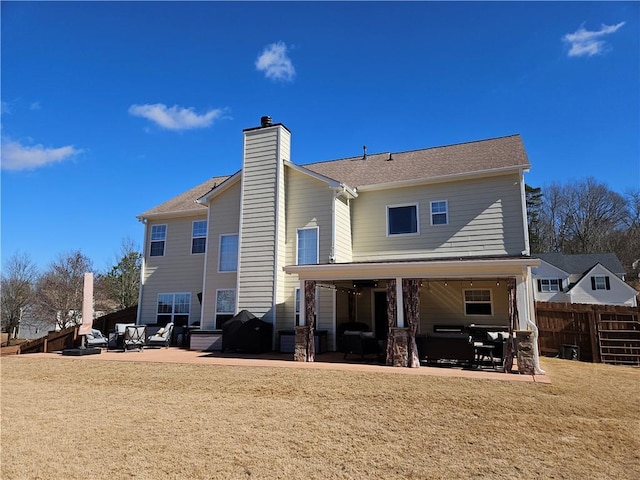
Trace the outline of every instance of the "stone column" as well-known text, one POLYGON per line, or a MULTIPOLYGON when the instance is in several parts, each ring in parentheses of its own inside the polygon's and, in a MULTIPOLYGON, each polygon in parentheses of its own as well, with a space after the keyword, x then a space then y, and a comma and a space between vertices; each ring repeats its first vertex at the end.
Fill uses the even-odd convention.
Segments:
POLYGON ((391 332, 393 340, 392 366, 397 367, 407 367, 409 363, 409 347, 408 343, 409 339, 409 333, 408 328, 392 327, 391 332))
POLYGON ((307 325, 303 326, 295 326, 295 340, 294 357, 294 361, 299 361, 304 362, 308 361, 307 355, 308 349, 308 340, 310 329, 311 328, 307 325))

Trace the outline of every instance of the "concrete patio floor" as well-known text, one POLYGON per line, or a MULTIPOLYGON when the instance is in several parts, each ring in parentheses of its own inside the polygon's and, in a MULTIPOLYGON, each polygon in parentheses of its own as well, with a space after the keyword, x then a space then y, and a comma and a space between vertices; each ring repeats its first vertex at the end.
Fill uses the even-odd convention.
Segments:
POLYGON ((116 361, 195 364, 217 366, 262 367, 336 370, 360 372, 427 376, 450 377, 550 384, 552 380, 546 375, 509 374, 483 369, 464 369, 456 367, 440 367, 400 368, 354 360, 345 361, 342 353, 330 352, 317 355, 315 362, 293 362, 293 354, 270 353, 262 354, 229 353, 192 351, 175 347, 167 348, 146 348, 141 351, 102 350, 100 354, 76 356, 62 356, 61 352, 24 354, 24 356, 39 358, 80 359, 84 361, 116 361))

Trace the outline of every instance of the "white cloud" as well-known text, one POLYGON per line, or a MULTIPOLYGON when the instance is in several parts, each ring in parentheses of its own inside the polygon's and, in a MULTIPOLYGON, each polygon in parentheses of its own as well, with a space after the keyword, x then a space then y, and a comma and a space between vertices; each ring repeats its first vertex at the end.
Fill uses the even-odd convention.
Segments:
POLYGON ((203 114, 197 114, 192 107, 186 108, 175 105, 170 108, 163 104, 150 104, 140 105, 134 104, 128 109, 131 115, 142 117, 152 121, 161 127, 170 130, 184 130, 198 128, 204 128, 210 126, 215 119, 219 118, 224 114, 224 110, 220 109, 216 109, 210 110, 203 114))
POLYGON ((578 57, 583 56, 591 56, 603 53, 607 49, 607 44, 603 39, 604 36, 614 33, 626 23, 621 22, 615 25, 602 25, 600 30, 596 31, 588 31, 582 25, 577 31, 564 35, 563 40, 570 45, 568 56, 574 56, 578 57))
POLYGON ((262 53, 256 60, 255 65, 258 71, 263 71, 266 77, 273 80, 292 81, 295 75, 295 69, 290 59, 287 54, 288 47, 282 42, 277 42, 267 46, 262 53))
POLYGON ((27 146, 15 141, 7 140, 3 140, 1 150, 1 167, 5 170, 31 170, 53 163, 61 162, 70 158, 82 152, 83 151, 70 145, 57 148, 47 148, 41 145, 27 146))

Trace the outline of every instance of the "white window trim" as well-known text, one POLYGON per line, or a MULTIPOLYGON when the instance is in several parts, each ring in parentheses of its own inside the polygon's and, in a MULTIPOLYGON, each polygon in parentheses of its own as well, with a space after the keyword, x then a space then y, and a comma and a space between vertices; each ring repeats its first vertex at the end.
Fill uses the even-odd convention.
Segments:
POLYGON ((479 288, 469 288, 463 289, 462 294, 463 305, 464 311, 464 315, 468 317, 480 317, 485 318, 494 316, 495 311, 493 303, 494 299, 494 296, 491 288, 477 287, 479 288), (481 314, 470 314, 466 313, 466 307, 467 303, 478 303, 489 304, 491 308, 491 313, 487 315, 481 314), (490 299, 488 302, 484 301, 467 302, 466 297, 466 291, 477 291, 479 290, 485 290, 489 292, 490 299))
MULTIPOLYGON (((167 313, 159 313, 158 310, 159 300, 160 296, 165 296, 172 295, 172 302, 171 322, 173 322, 176 314, 175 309, 176 302, 175 301, 177 295, 189 295, 189 311, 186 315, 188 317, 187 321, 187 325, 191 324, 190 323, 191 317, 191 305, 192 297, 191 292, 162 292, 157 294, 156 301, 156 310, 155 314, 156 318, 156 323, 158 315, 170 315, 167 313)), ((179 315, 185 315, 185 313, 181 312, 180 311, 179 315)))
POLYGON ((238 253, 239 249, 239 233, 229 233, 225 234, 219 234, 218 252, 217 273, 237 273, 238 269, 239 255, 238 253), (223 237, 230 237, 232 236, 238 237, 237 238, 236 264, 234 270, 221 270, 221 266, 222 242, 223 237))
POLYGON ((215 300, 214 315, 214 320, 213 325, 215 329, 218 323, 217 319, 218 315, 230 315, 232 316, 236 314, 237 308, 237 292, 235 288, 221 288, 216 290, 215 300), (222 291, 230 291, 234 292, 234 312, 222 312, 218 311, 218 293, 222 291))
POLYGON ((396 237, 415 236, 420 235, 420 212, 419 203, 409 203, 386 205, 386 237, 396 237), (394 234, 390 233, 389 216, 390 209, 404 207, 410 207, 413 206, 416 208, 416 232, 408 233, 400 233, 394 234))
POLYGON ((450 224, 449 223, 449 217, 448 200, 438 200, 434 201, 430 201, 430 218, 431 226, 435 226, 436 227, 446 225, 450 224), (442 224, 434 224, 433 220, 434 216, 434 214, 441 215, 441 214, 445 214, 446 218, 446 222, 442 224), (444 203, 445 205, 445 211, 443 212, 433 212, 433 204, 436 203, 444 203))
POLYGON ((192 255, 202 255, 206 253, 207 247, 207 243, 208 221, 206 220, 194 220, 192 223, 192 240, 190 248, 190 251, 192 255), (193 250, 193 240, 195 239, 199 239, 204 237, 205 241, 205 248, 203 252, 198 252, 194 253, 193 250), (207 224, 207 226, 205 230, 205 235, 203 236, 195 236, 194 233, 195 223, 197 223, 198 222, 203 222, 207 224))
POLYGON ((295 257, 296 265, 299 265, 299 232, 303 230, 316 230, 316 260, 314 264, 319 264, 319 253, 320 245, 319 226, 315 226, 313 227, 302 227, 296 229, 296 248, 295 257))
POLYGON ((593 275, 595 288, 595 291, 603 290, 607 290, 606 287, 607 280, 607 275, 593 275), (598 285, 598 280, 602 280, 602 285, 598 285))
POLYGON ((558 293, 562 292, 562 286, 561 282, 559 278, 542 278, 540 279, 541 283, 541 293, 558 293), (557 282, 557 285, 558 289, 553 291, 552 287, 552 283, 550 282, 557 282), (544 282, 547 282, 548 290, 544 290, 544 282))
POLYGON ((151 225, 151 229, 149 233, 149 237, 150 241, 149 246, 149 257, 152 257, 151 252, 152 248, 152 244, 157 241, 163 241, 164 243, 163 251, 162 255, 153 255, 153 257, 161 257, 165 256, 167 245, 167 240, 168 224, 155 224, 151 225), (153 240, 153 231, 154 227, 160 227, 165 226, 164 239, 162 240, 153 240))

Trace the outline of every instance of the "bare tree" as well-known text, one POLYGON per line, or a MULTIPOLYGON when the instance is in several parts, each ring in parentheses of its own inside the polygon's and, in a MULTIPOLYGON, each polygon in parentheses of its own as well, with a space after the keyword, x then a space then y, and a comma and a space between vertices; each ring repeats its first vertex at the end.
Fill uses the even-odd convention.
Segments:
POLYGON ((114 305, 116 309, 123 309, 137 304, 138 302, 142 257, 141 253, 137 250, 134 242, 129 237, 122 240, 120 252, 116 255, 117 264, 110 269, 107 273, 99 277, 100 289, 106 305, 114 305))
POLYGON ((58 259, 50 264, 49 268, 41 277, 37 285, 37 297, 36 306, 37 314, 44 318, 55 321, 60 329, 79 324, 81 320, 84 280, 84 273, 93 271, 91 261, 79 251, 66 254, 60 255, 58 259))
POLYGON ((31 304, 33 300, 34 287, 38 277, 38 272, 36 266, 31 260, 28 254, 18 252, 11 256, 7 261, 1 275, 1 306, 2 330, 9 333, 13 338, 17 333, 20 321, 23 313, 31 304))

